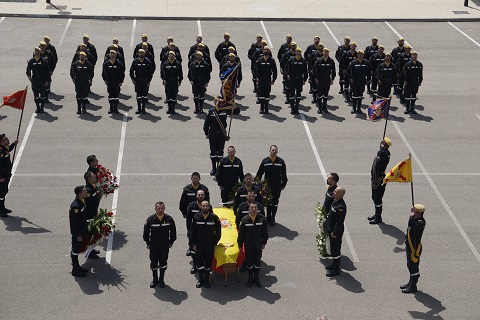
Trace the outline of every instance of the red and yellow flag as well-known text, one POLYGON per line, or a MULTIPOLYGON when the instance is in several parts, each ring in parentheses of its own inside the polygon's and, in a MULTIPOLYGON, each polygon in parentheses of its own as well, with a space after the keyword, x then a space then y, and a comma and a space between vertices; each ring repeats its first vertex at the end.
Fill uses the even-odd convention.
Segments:
POLYGON ((388 172, 388 173, 384 179, 384 184, 388 183, 389 182, 412 182, 412 172, 411 157, 409 157, 409 158, 403 161, 398 164, 388 172))
POLYGON ((26 88, 25 90, 21 90, 16 92, 9 96, 3 96, 3 102, 2 106, 5 105, 22 110, 24 109, 27 90, 26 88))

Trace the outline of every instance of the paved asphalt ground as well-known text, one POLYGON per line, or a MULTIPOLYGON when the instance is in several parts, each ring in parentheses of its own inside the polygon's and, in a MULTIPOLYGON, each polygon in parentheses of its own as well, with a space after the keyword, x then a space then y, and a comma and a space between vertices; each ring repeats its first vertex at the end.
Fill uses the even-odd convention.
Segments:
MULTIPOLYGON (((478 109, 479 56, 480 24, 471 22, 408 23, 274 22, 261 22, 131 21, 5 18, 0 23, 3 44, 0 48, 0 94, 7 95, 26 86, 25 66, 32 50, 45 35, 49 35, 59 54, 59 62, 53 78, 51 101, 44 115, 35 116, 32 92, 28 93, 15 172, 6 204, 15 212, 0 222, 0 319, 84 319, 90 317, 109 319, 313 319, 324 313, 331 319, 480 319, 478 292, 480 285, 479 189, 480 117, 478 109), (195 289, 195 277, 189 275, 190 259, 185 257, 186 233, 183 220, 177 208, 182 187, 188 183, 190 172, 200 171, 205 184, 211 189, 213 205, 220 203, 220 192, 208 174, 210 167, 208 143, 202 132, 203 116, 194 115, 190 84, 185 80, 180 88, 179 115, 170 116, 165 114, 164 93, 157 70, 151 86, 151 97, 147 115, 137 116, 133 86, 128 76, 122 88, 120 115, 107 115, 106 87, 101 79, 101 68, 97 64, 89 115, 77 116, 74 87, 69 77, 69 67, 72 56, 84 33, 88 33, 100 54, 116 36, 125 50, 129 68, 133 47, 146 32, 158 53, 170 34, 185 55, 200 28, 206 42, 213 51, 226 31, 230 32, 244 65, 244 77, 237 100, 243 113, 234 117, 230 143, 235 145, 246 171, 255 173, 270 144, 279 145, 279 154, 287 163, 289 182, 280 200, 277 226, 269 229, 271 237, 264 252, 261 275, 265 288, 245 288, 246 274, 241 274, 239 284, 233 276, 225 288, 220 275, 211 289, 195 289), (409 184, 389 184, 384 199, 384 224, 370 226, 365 218, 373 212, 369 186, 369 170, 383 133, 384 122, 373 123, 354 115, 338 93, 337 80, 331 90, 330 115, 317 115, 306 88, 300 116, 292 116, 284 103, 280 78, 273 87, 272 115, 260 116, 254 98, 246 53, 257 33, 263 33, 276 52, 289 32, 303 50, 318 33, 322 43, 333 51, 346 34, 363 49, 374 34, 390 52, 400 34, 417 50, 425 68, 424 81, 419 93, 418 115, 405 115, 398 99, 394 98, 387 134, 392 140, 390 168, 413 153, 415 201, 425 204, 427 225, 424 235, 419 290, 415 295, 402 295, 398 286, 408 280, 403 242, 411 201, 409 184), (111 252, 104 243, 100 260, 85 262, 93 273, 77 280, 70 275, 68 207, 74 197, 73 187, 82 183, 88 154, 96 154, 101 164, 118 173, 121 187, 117 195, 102 200, 101 207, 117 209, 118 221, 111 252), (344 256, 342 275, 332 279, 327 278, 316 248, 315 237, 318 231, 313 213, 316 202, 323 199, 325 174, 334 171, 340 174, 340 185, 346 188, 347 220, 342 252, 344 256), (165 288, 148 289, 151 278, 147 250, 142 239, 143 224, 157 200, 162 200, 177 222, 178 240, 171 250, 165 288)), ((0 111, 0 127, 13 141, 21 112, 4 106, 0 111)), ((218 91, 220 81, 214 76, 209 87, 207 106, 218 91)))

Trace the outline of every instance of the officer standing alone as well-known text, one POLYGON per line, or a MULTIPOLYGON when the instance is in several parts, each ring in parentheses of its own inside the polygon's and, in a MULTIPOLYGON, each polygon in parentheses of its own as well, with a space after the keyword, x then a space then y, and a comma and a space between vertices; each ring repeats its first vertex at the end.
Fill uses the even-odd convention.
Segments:
POLYGON ((8 217, 7 213, 8 214, 12 212, 12 210, 5 208, 5 198, 9 190, 9 184, 11 177, 12 165, 12 161, 10 156, 10 152, 17 146, 19 140, 15 140, 11 145, 8 138, 5 134, 0 134, 0 217, 4 218, 8 217))
POLYGON ((382 201, 385 190, 386 184, 384 184, 385 172, 386 169, 390 160, 390 153, 389 148, 392 144, 391 140, 385 136, 380 144, 380 148, 373 162, 371 170, 371 181, 372 199, 374 203, 375 207, 375 214, 368 217, 369 223, 372 224, 377 224, 382 222, 382 217, 383 203, 382 201))

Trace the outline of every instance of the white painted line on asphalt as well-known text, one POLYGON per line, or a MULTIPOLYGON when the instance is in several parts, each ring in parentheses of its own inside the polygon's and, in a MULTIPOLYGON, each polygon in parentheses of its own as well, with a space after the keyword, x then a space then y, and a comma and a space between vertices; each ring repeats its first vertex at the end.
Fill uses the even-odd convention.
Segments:
POLYGON ((266 39, 267 39, 268 44, 271 50, 272 49, 274 48, 268 33, 263 20, 261 21, 260 22, 262 27, 264 31, 266 39))
MULTIPOLYGON (((83 176, 83 173, 22 173, 20 174, 16 174, 16 176, 21 177, 70 177, 83 176)), ((122 173, 122 176, 190 176, 192 173, 122 173)), ((480 173, 476 172, 464 173, 431 173, 430 171, 429 176, 457 176, 461 177, 476 176, 480 176, 480 173)), ((306 173, 295 173, 289 172, 288 175, 291 176, 323 176, 323 174, 318 172, 306 173)), ((339 175, 344 176, 369 176, 372 174, 368 172, 360 173, 348 173, 338 172, 339 175)), ((413 173, 414 176, 424 176, 424 173, 413 173)), ((209 173, 200 173, 201 176, 209 176, 209 173)))
MULTIPOLYGON (((404 38, 390 25, 387 21, 384 21, 387 26, 400 38, 404 38)), ((409 45, 409 42, 406 40, 404 41, 405 45, 409 45)))
POLYGON ((198 31, 198 35, 199 35, 203 37, 202 32, 201 24, 200 20, 197 20, 198 31))
POLYGON ((480 44, 472 38, 465 33, 452 23, 450 22, 447 23, 449 24, 463 35, 471 41, 476 45, 479 47, 480 47, 480 44))
MULTIPOLYGON (((327 178, 327 174, 323 164, 320 157, 312 136, 306 120, 303 114, 299 114, 301 118, 311 146, 316 159, 318 165, 322 174, 324 180, 328 179, 327 178)), ((351 253, 354 262, 359 262, 358 256, 353 245, 353 243, 351 239, 347 228, 346 223, 345 224, 344 228, 345 230, 344 235, 351 253)))
POLYGON ((475 114, 478 119, 480 120, 480 114, 477 113, 475 114))
POLYGON ((427 171, 409 143, 401 130, 396 122, 397 121, 391 121, 405 144, 420 168, 438 198, 444 207, 450 217, 453 221, 458 230, 464 239, 477 260, 480 262, 480 254, 476 249, 461 225, 453 212, 448 205, 440 192, 427 171))
POLYGON ((135 36, 136 22, 137 22, 136 19, 134 19, 132 25, 132 29, 130 43, 130 47, 133 47, 134 43, 135 36))
POLYGON ((2 23, 5 19, 5 17, 3 17, 0 19, 0 23, 2 23))
POLYGON ((68 29, 71 23, 72 19, 71 17, 67 22, 67 23, 61 37, 59 41, 58 46, 61 46, 64 40, 68 29))
MULTIPOLYGON (((119 183, 121 178, 121 172, 123 157, 125 142, 127 122, 128 122, 128 113, 124 113, 123 116, 121 135, 117 164, 115 175, 116 175, 119 183)), ((106 265, 111 263, 112 250, 114 235, 114 230, 113 230, 108 239, 106 258, 106 265)), ((112 204, 112 212, 117 213, 116 207, 117 208, 119 189, 114 192, 112 204)), ((115 223, 115 219, 112 219, 113 223, 115 223)))
POLYGON ((337 44, 338 45, 340 45, 340 42, 339 41, 328 26, 324 20, 323 23, 326 28, 334 40, 337 44))
POLYGON ((33 113, 30 120, 26 130, 25 135, 22 140, 21 144, 18 150, 18 154, 16 155, 15 160, 12 167, 12 178, 10 179, 9 186, 9 188, 11 184, 17 168, 23 153, 26 144, 30 134, 35 118, 36 113, 33 113))

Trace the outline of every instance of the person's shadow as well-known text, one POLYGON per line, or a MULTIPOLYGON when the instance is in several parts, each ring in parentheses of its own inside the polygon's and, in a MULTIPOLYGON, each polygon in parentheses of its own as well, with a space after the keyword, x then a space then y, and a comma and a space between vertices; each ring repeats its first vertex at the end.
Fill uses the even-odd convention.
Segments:
POLYGON ((104 286, 109 291, 111 286, 121 291, 126 288, 125 284, 129 285, 125 280, 125 276, 121 274, 121 271, 113 267, 105 262, 105 258, 102 258, 94 260, 89 260, 81 267, 88 269, 89 273, 84 278, 76 277, 74 278, 83 292, 88 295, 100 294, 104 292, 104 286))
POLYGON ((401 245, 404 243, 405 239, 405 233, 401 230, 395 226, 384 223, 383 223, 378 224, 378 225, 383 234, 389 235, 391 237, 397 240, 397 242, 396 240, 397 245, 401 245))
POLYGON ((57 118, 59 117, 51 115, 47 112, 46 112, 43 114, 38 113, 36 116, 36 118, 40 120, 49 122, 51 123, 59 119, 57 118))
POLYGON ((425 307, 431 309, 427 312, 413 311, 408 311, 413 319, 444 319, 438 314, 443 311, 447 308, 443 306, 442 302, 428 294, 421 291, 417 291, 414 295, 415 299, 419 302, 423 304, 425 307))
POLYGON ((16 231, 20 232, 24 234, 45 233, 50 233, 52 232, 34 223, 30 222, 27 218, 16 216, 8 216, 10 217, 1 219, 4 223, 7 231, 16 231))
POLYGON ((269 237, 272 238, 278 237, 282 237, 290 241, 295 239, 299 234, 298 232, 290 229, 282 225, 283 224, 276 223, 275 227, 269 227, 269 237))
MULTIPOLYGON (((115 230, 113 234, 113 239, 112 250, 118 250, 122 248, 128 241, 127 236, 124 231, 119 230, 115 230)), ((107 250, 108 240, 104 240, 101 245, 106 252, 107 250)))
POLYGON ((183 291, 178 291, 166 284, 165 288, 160 288, 158 285, 155 289, 155 291, 153 294, 156 298, 162 301, 166 302, 170 302, 175 305, 179 305, 184 301, 186 300, 188 296, 187 292, 183 291))

